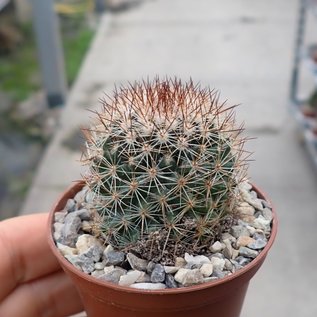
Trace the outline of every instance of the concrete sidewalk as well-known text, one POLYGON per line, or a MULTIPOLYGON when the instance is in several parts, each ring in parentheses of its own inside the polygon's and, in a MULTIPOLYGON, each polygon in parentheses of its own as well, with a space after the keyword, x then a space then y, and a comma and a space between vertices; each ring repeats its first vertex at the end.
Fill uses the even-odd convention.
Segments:
POLYGON ((48 211, 61 192, 75 180, 79 179, 82 170, 79 163, 81 142, 79 127, 88 125, 90 114, 87 109, 98 109, 98 99, 105 92, 111 93, 115 85, 157 75, 176 75, 184 79, 190 78, 221 90, 222 97, 231 104, 242 103, 237 116, 245 121, 248 135, 258 138, 249 143, 248 148, 255 152, 250 169, 251 179, 267 192, 273 201, 279 215, 280 227, 278 239, 264 266, 251 282, 242 317, 265 317, 269 316, 294 317, 311 317, 317 315, 316 287, 317 283, 317 256, 315 249, 317 215, 316 200, 317 178, 310 161, 302 147, 297 143, 295 126, 288 114, 287 100, 297 8, 297 0, 270 0, 266 1, 234 0, 217 1, 213 0, 158 0, 147 1, 132 10, 116 15, 104 15, 94 42, 88 54, 77 81, 70 94, 68 102, 63 112, 58 130, 43 158, 21 213, 48 211))

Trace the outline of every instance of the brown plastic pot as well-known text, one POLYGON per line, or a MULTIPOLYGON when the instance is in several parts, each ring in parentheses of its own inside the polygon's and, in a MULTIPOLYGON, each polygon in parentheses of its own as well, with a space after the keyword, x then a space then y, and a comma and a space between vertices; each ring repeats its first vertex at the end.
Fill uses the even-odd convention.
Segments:
MULTIPOLYGON (((250 280, 258 270, 264 261, 268 252, 273 244, 277 231, 277 219, 273 208, 273 222, 271 236, 266 246, 263 250, 252 262, 233 274, 222 279, 194 286, 182 288, 150 291, 134 289, 127 287, 120 286, 107 282, 98 280, 78 270, 63 257, 57 249, 52 237, 53 217, 54 213, 63 209, 66 203, 67 199, 72 198, 82 187, 84 183, 77 183, 65 192, 50 213, 49 220, 49 244, 52 250, 65 272, 71 277, 79 292, 83 302, 86 312, 89 317, 161 317, 191 317, 195 316, 204 317, 239 317, 247 289, 250 280)), ((268 201, 266 196, 254 186, 253 189, 257 192, 259 197, 268 201)))

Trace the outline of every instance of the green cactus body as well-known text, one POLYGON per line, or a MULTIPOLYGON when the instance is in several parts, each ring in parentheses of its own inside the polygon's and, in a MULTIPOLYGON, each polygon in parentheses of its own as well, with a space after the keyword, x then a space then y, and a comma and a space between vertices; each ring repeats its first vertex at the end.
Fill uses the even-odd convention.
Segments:
POLYGON ((167 79, 162 81, 156 79, 151 82, 136 83, 126 88, 120 88, 111 99, 102 101, 103 105, 102 111, 97 113, 98 123, 90 130, 87 139, 87 147, 86 158, 89 165, 89 174, 85 179, 93 194, 93 205, 98 214, 98 225, 105 238, 116 248, 124 248, 146 238, 152 233, 162 230, 166 232, 165 246, 169 241, 204 244, 211 240, 215 234, 215 229, 223 219, 232 213, 237 199, 237 185, 245 175, 246 166, 242 147, 245 140, 241 137, 242 127, 236 128, 233 107, 226 108, 225 104, 220 104, 218 94, 207 89, 203 90, 191 82, 184 84, 180 81, 167 79))

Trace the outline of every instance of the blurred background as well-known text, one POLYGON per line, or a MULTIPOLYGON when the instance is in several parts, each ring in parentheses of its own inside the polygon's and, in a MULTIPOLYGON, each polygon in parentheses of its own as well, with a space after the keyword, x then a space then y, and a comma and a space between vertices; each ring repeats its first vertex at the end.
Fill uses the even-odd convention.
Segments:
POLYGON ((44 150, 55 131, 62 106, 66 103, 66 92, 71 89, 96 31, 97 21, 96 9, 94 1, 43 1, 45 4, 32 10, 40 1, 20 0, 12 1, 0 0, 0 211, 0 219, 9 216, 16 215, 22 206, 25 196, 31 185, 35 170, 41 159, 44 150), (53 78, 57 83, 45 81, 46 77, 51 78, 50 69, 45 69, 41 64, 40 59, 45 59, 44 63, 51 64, 54 68, 61 64, 65 67, 58 69, 59 74, 53 78), (47 95, 52 94, 63 95, 63 99, 52 105, 48 103, 47 95), (42 46, 50 48, 53 52, 43 50, 42 46), (51 17, 46 10, 53 10, 51 17), (43 31, 47 34, 38 34, 43 31), (57 46, 52 48, 52 43, 57 46), (59 57, 59 61, 53 60, 59 57))
POLYGON ((279 218, 279 233, 277 241, 264 266, 251 283, 242 317, 267 316, 308 317, 317 316, 317 273, 316 235, 317 215, 317 35, 317 0, 105 0, 67 0, 61 1, 45 0, 0 0, 0 220, 19 214, 48 211, 65 188, 81 177, 82 169, 79 162, 83 141, 80 128, 89 125, 90 110, 99 108, 98 100, 105 93, 111 93, 116 85, 154 76, 178 76, 185 80, 191 78, 195 81, 219 90, 223 99, 230 104, 238 104, 238 119, 245 122, 246 134, 253 138, 246 147, 254 152, 250 166, 250 179, 271 196, 279 218))

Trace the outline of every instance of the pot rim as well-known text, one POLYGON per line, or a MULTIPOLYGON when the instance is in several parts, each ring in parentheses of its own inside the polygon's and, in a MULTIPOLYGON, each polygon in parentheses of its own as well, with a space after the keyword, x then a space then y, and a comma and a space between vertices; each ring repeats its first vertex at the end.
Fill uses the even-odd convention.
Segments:
POLYGON ((92 276, 81 271, 64 258, 64 257, 57 249, 53 236, 53 216, 56 211, 57 213, 57 205, 65 195, 75 188, 85 183, 82 181, 77 181, 66 190, 57 201, 49 213, 48 226, 48 242, 51 250, 58 260, 64 266, 74 274, 92 283, 102 286, 110 288, 114 290, 128 293, 143 294, 153 294, 162 295, 188 293, 205 289, 223 284, 235 279, 243 275, 258 265, 259 262, 263 261, 274 242, 276 237, 278 225, 278 220, 276 214, 275 209, 270 200, 265 193, 252 183, 251 182, 252 187, 259 195, 261 199, 263 199, 271 205, 273 215, 271 233, 269 240, 263 250, 259 253, 257 257, 248 264, 230 275, 213 281, 205 282, 200 284, 178 288, 170 288, 159 290, 152 290, 136 289, 126 286, 122 286, 109 282, 100 280, 92 276))

